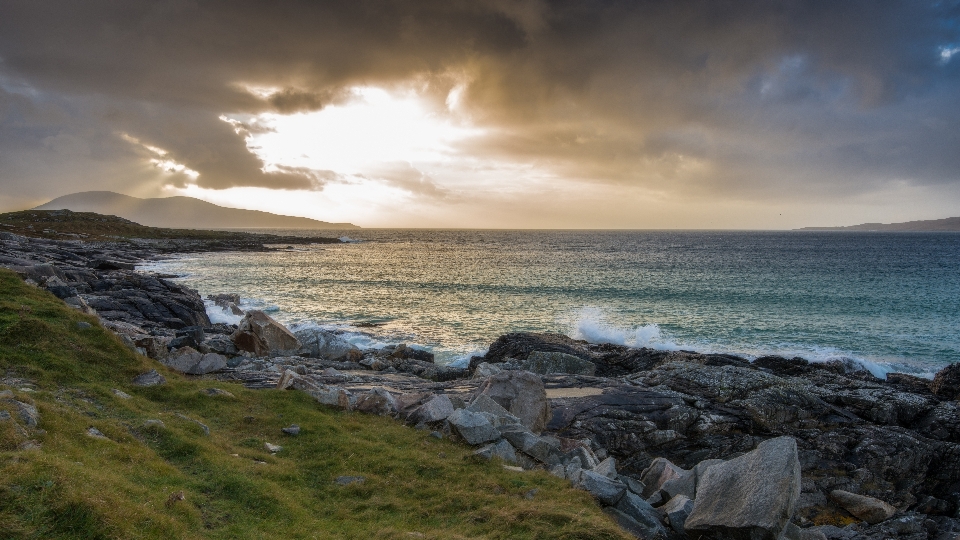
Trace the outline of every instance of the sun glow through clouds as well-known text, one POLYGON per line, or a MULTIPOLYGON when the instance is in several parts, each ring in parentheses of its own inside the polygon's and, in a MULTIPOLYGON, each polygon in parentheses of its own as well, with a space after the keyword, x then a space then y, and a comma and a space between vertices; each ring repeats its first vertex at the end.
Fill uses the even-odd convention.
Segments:
POLYGON ((483 133, 479 129, 459 125, 412 92, 394 94, 376 87, 356 87, 351 90, 351 97, 345 103, 329 105, 318 111, 290 114, 263 113, 250 122, 257 129, 247 137, 247 146, 263 160, 267 171, 276 170, 278 166, 298 167, 335 172, 342 175, 368 175, 378 163, 406 162, 410 164, 425 163, 444 163, 456 155, 455 142, 483 133))

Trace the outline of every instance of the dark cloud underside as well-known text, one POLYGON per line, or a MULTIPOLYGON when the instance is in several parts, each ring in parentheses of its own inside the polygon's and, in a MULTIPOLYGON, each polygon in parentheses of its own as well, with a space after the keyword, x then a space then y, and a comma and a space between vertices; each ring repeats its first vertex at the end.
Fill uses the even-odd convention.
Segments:
MULTIPOLYGON (((222 115, 309 112, 344 99, 349 86, 408 84, 415 80, 440 107, 455 84, 466 84, 460 103, 471 119, 496 135, 472 141, 465 150, 475 157, 537 164, 559 177, 585 182, 640 187, 692 197, 784 198, 856 195, 896 181, 923 186, 960 185, 960 55, 951 60, 940 53, 960 45, 960 1, 684 1, 526 2, 513 0, 410 2, 403 1, 153 2, 4 0, 0 5, 0 174, 6 192, 31 198, 79 190, 194 182, 188 175, 168 177, 145 165, 142 150, 119 138, 120 133, 168 151, 170 158, 199 173, 198 186, 217 189, 239 186, 316 189, 336 179, 336 174, 287 168, 268 172, 222 115), (277 88, 278 92, 262 99, 245 87, 277 88)), ((415 193, 442 200, 448 195, 428 176, 396 166, 386 179, 415 193)))

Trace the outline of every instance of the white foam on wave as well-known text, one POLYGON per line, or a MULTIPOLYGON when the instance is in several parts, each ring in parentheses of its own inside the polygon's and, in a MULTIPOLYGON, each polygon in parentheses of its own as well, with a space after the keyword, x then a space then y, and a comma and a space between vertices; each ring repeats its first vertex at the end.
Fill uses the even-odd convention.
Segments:
POLYGON ((701 342, 680 344, 668 337, 664 336, 659 326, 655 323, 632 327, 624 327, 609 323, 606 315, 601 309, 594 307, 587 307, 580 310, 571 325, 570 335, 576 339, 581 339, 593 343, 604 343, 634 347, 646 347, 659 350, 691 350, 703 353, 722 353, 743 356, 752 361, 760 356, 775 355, 787 358, 800 357, 812 362, 821 363, 835 361, 841 362, 851 371, 864 369, 882 380, 890 373, 905 373, 931 379, 935 373, 927 369, 901 362, 890 362, 868 359, 834 347, 787 344, 772 345, 754 348, 750 347, 732 347, 712 342, 701 342))
POLYGON ((345 235, 338 238, 341 242, 346 243, 360 243, 363 241, 362 240, 350 238, 350 237, 345 235))
POLYGON ((679 350, 680 346, 671 340, 664 337, 659 326, 655 323, 629 328, 619 327, 608 322, 605 314, 599 308, 587 307, 579 311, 571 332, 572 337, 594 343, 604 343, 636 347, 645 347, 663 350, 679 350))

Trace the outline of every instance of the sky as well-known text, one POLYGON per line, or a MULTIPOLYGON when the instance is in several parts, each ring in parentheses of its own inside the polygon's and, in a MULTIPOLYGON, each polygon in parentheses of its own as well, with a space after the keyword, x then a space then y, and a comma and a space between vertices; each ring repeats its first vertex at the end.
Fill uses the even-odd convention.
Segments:
POLYGON ((219 204, 371 227, 779 229, 942 218, 960 215, 960 1, 773 0, 547 1, 536 0, 298 1, 85 0, 81 2, 0 0, 0 211, 22 210, 75 191, 108 190, 141 197, 188 195, 219 204))

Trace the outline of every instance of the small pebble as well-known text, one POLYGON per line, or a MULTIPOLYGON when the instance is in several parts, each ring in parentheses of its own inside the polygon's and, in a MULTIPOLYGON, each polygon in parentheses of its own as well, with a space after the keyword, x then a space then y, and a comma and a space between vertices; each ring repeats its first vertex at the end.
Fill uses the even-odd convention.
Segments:
POLYGON ((208 388, 203 391, 210 396, 221 396, 225 397, 234 398, 235 395, 228 391, 217 388, 208 388))
POLYGON ((538 493, 539 489, 535 488, 530 490, 524 494, 524 498, 528 500, 533 500, 535 496, 538 493))
POLYGON ((282 428, 281 431, 289 435, 295 436, 299 435, 301 430, 300 426, 296 424, 292 424, 291 426, 282 428))
POLYGON ((503 469, 514 472, 524 472, 524 470, 522 467, 506 465, 503 465, 503 469))
POLYGON ((84 321, 80 321, 76 323, 77 328, 82 329, 88 329, 92 327, 93 326, 89 323, 84 321))
POLYGON ((270 444, 272 443, 265 442, 264 445, 267 450, 272 453, 276 453, 282 450, 283 448, 282 446, 276 445, 270 444))
POLYGON ((365 481, 365 477, 359 476, 339 476, 334 481, 338 486, 343 486, 355 483, 362 483, 365 481))
POLYGON ((90 427, 86 432, 87 435, 94 438, 105 440, 110 440, 104 434, 94 427, 90 427))
POLYGON ((133 397, 132 396, 118 389, 112 389, 113 394, 122 399, 130 399, 133 397))
POLYGON ((165 424, 160 420, 156 419, 148 419, 142 424, 146 427, 152 426, 156 426, 161 428, 165 428, 165 424))

